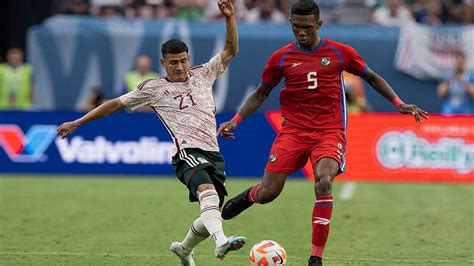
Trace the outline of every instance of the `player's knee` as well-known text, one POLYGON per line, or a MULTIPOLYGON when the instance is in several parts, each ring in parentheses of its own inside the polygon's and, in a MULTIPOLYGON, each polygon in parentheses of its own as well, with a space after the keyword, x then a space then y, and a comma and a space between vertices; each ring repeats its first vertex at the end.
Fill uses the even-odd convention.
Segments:
POLYGON ((332 178, 330 175, 326 175, 318 178, 318 179, 315 183, 315 187, 316 195, 318 196, 322 196, 331 195, 332 191, 332 178))
POLYGON ((205 184, 201 184, 197 186, 197 191, 195 192, 199 195, 202 191, 209 190, 216 190, 213 184, 211 183, 203 183, 205 184))

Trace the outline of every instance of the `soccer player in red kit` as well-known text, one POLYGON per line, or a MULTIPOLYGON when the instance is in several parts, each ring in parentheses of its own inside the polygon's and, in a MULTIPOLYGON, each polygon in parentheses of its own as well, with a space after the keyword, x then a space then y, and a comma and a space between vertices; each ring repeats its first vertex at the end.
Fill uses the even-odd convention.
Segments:
POLYGON ((342 76, 342 72, 346 71, 359 76, 365 80, 380 94, 395 105, 400 113, 414 115, 416 122, 421 122, 421 117, 428 118, 426 112, 412 104, 404 104, 386 81, 370 69, 355 49, 347 45, 320 37, 316 33, 323 23, 319 19, 319 7, 311 0, 301 0, 293 4, 290 21, 296 40, 274 52, 269 58, 261 78, 261 82, 256 91, 248 97, 233 119, 220 125, 218 133, 227 138, 235 138, 232 132, 240 121, 258 109, 267 98, 272 89, 284 78, 286 86, 280 92, 281 113, 284 119, 283 126, 272 146, 262 182, 250 188, 228 201, 224 206, 222 212, 223 219, 231 219, 255 203, 265 204, 275 199, 280 193, 288 176, 303 167, 309 158, 314 168, 315 185, 314 189, 316 200, 313 210, 312 221, 312 253, 307 265, 322 265, 322 255, 328 236, 333 204, 332 189, 333 180, 339 173, 344 172, 345 164, 344 156, 346 147, 346 137, 347 113, 342 76))

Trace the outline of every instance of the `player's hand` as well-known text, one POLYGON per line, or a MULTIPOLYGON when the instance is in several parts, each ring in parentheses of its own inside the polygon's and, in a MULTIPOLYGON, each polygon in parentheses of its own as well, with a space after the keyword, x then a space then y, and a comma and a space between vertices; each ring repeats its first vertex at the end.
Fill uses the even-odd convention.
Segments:
POLYGON ((429 118, 427 115, 428 113, 420 108, 413 104, 401 104, 398 108, 400 113, 405 114, 409 114, 413 115, 417 123, 423 123, 422 119, 420 118, 422 117, 426 119, 430 119, 429 118))
POLYGON ((225 138, 228 139, 235 139, 235 135, 230 131, 234 130, 237 126, 237 124, 233 121, 228 121, 221 124, 220 125, 218 129, 217 134, 218 136, 221 135, 225 138))
POLYGON ((77 129, 78 125, 73 121, 74 122, 66 122, 57 128, 57 131, 58 133, 61 137, 63 139, 70 135, 71 134, 77 129))
POLYGON ((219 9, 223 15, 227 18, 228 18, 232 17, 235 13, 235 11, 232 3, 231 0, 219 0, 218 5, 219 9))

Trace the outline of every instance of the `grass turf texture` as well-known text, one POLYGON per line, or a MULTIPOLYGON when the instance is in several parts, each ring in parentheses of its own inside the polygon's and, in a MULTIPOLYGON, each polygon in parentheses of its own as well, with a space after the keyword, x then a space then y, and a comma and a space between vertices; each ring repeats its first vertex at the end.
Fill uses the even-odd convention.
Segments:
MULTIPOLYGON (((181 241, 193 220, 200 214, 196 203, 190 204, 187 200, 187 190, 174 178, 155 179, 149 178, 125 177, 118 178, 15 176, 0 176, 0 265, 36 264, 43 265, 90 264, 179 265, 177 257, 167 249, 172 241, 181 241)), ((325 265, 353 264, 358 265, 419 264, 472 265, 473 261, 474 185, 416 184, 394 184, 358 183, 352 199, 348 201, 337 200, 343 183, 336 183, 334 190, 335 201, 330 237, 324 256, 325 265)), ((310 217, 314 201, 311 183, 303 180, 289 181, 280 197, 268 205, 256 205, 233 220, 224 222, 224 228, 227 235, 238 234, 248 237, 248 244, 243 250, 231 254, 222 262, 213 257, 214 244, 209 238, 195 250, 196 265, 248 265, 248 253, 253 244, 264 239, 272 239, 283 245, 289 257, 287 265, 305 265, 310 251, 311 228, 310 217)), ((234 195, 258 181, 229 179, 229 194, 234 195)))

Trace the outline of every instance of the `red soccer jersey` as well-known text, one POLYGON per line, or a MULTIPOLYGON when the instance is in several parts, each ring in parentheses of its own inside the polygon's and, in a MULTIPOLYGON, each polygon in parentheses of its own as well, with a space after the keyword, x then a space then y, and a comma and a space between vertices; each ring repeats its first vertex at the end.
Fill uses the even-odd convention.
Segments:
POLYGON ((286 125, 292 126, 297 128, 318 130, 327 129, 345 129, 347 122, 347 114, 342 75, 342 70, 358 75, 367 70, 367 66, 356 50, 347 45, 326 39, 322 39, 319 46, 310 51, 301 49, 295 41, 279 49, 271 55, 264 70, 261 83, 266 87, 274 87, 285 77, 285 86, 280 93, 281 112, 286 121, 286 125))

